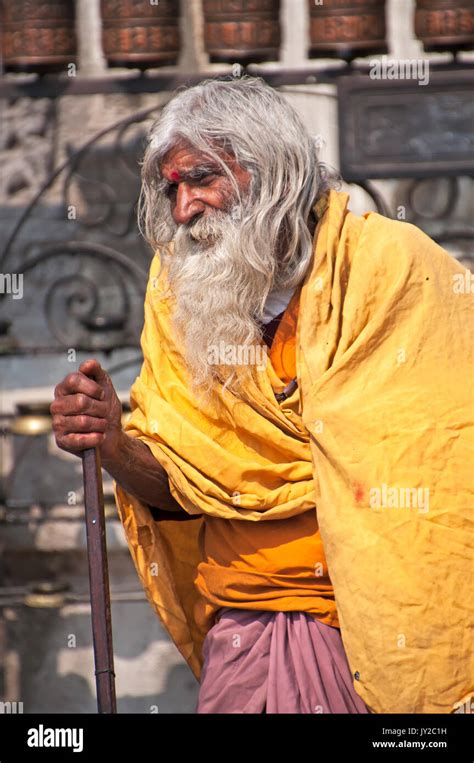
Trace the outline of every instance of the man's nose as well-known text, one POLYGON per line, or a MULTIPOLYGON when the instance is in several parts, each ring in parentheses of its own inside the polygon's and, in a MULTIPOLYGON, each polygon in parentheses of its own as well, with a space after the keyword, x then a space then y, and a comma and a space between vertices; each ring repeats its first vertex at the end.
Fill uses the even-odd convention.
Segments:
POLYGON ((190 223, 195 216, 202 213, 205 209, 205 205, 203 201, 195 196, 192 189, 184 183, 180 183, 177 190, 176 199, 172 212, 175 223, 179 225, 190 223))

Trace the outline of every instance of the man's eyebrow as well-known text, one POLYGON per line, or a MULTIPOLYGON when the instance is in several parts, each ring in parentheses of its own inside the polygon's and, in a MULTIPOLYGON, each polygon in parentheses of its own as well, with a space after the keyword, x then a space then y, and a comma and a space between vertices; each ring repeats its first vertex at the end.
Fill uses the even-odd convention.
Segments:
POLYGON ((213 174, 222 174, 220 169, 215 163, 208 162, 197 165, 187 170, 183 170, 178 173, 174 171, 172 172, 172 176, 178 176, 179 179, 170 181, 163 177, 158 183, 157 190, 160 192, 165 193, 182 180, 198 180, 213 174))
POLYGON ((186 179, 194 179, 206 175, 220 173, 220 168, 215 163, 207 162, 195 166, 178 172, 174 170, 171 174, 174 180, 170 181, 163 180, 168 183, 176 181, 186 179))
POLYGON ((193 167, 180 173, 180 177, 183 179, 190 178, 188 179, 193 179, 220 172, 220 170, 216 164, 208 162, 193 167))

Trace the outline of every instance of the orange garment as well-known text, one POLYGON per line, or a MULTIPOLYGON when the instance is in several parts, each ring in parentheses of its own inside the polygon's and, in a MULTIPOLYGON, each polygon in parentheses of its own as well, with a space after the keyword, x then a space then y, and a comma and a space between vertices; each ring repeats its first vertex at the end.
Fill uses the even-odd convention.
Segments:
MULTIPOLYGON (((304 611, 328 625, 339 627, 333 588, 330 580, 315 510, 311 508, 298 515, 271 522, 248 522, 205 515, 200 535, 201 562, 197 565, 197 576, 194 583, 206 602, 201 609, 202 623, 209 622, 219 607, 228 606, 249 609, 279 611, 304 611)), ((296 376, 296 333, 300 289, 296 289, 276 330, 267 361, 271 363, 282 384, 273 391, 278 392, 296 376)), ((299 393, 297 389, 281 406, 290 407, 294 414, 299 415, 299 393)), ((310 458, 310 447, 308 438, 308 458, 310 458)), ((200 620, 199 609, 196 614, 200 620)))

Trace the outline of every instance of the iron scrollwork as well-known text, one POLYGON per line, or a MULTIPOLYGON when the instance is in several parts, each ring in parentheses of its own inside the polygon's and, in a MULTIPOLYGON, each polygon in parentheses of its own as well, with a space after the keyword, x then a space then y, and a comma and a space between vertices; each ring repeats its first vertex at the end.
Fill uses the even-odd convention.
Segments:
POLYGON ((136 205, 140 188, 138 161, 145 139, 145 124, 161 107, 154 106, 135 113, 98 132, 75 152, 68 145, 66 159, 50 174, 16 222, 0 257, 0 271, 22 275, 25 292, 20 300, 6 299, 7 292, 0 294, 0 355, 49 353, 73 346, 77 350, 110 352, 117 348, 138 347, 143 315, 143 302, 150 256, 135 229, 136 205), (25 235, 42 205, 61 179, 60 202, 53 203, 45 224, 52 232, 49 237, 25 235), (22 239, 29 237, 31 242, 22 245, 22 239))

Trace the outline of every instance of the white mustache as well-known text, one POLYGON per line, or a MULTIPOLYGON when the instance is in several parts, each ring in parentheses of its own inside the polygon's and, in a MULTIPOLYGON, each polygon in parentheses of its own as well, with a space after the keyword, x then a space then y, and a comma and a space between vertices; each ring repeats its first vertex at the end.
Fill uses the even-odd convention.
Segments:
POLYGON ((210 243, 220 240, 229 224, 234 224, 241 221, 243 211, 240 204, 234 204, 232 208, 226 212, 219 210, 207 215, 201 215, 196 221, 184 226, 178 226, 175 238, 187 241, 191 241, 199 243, 210 243))

